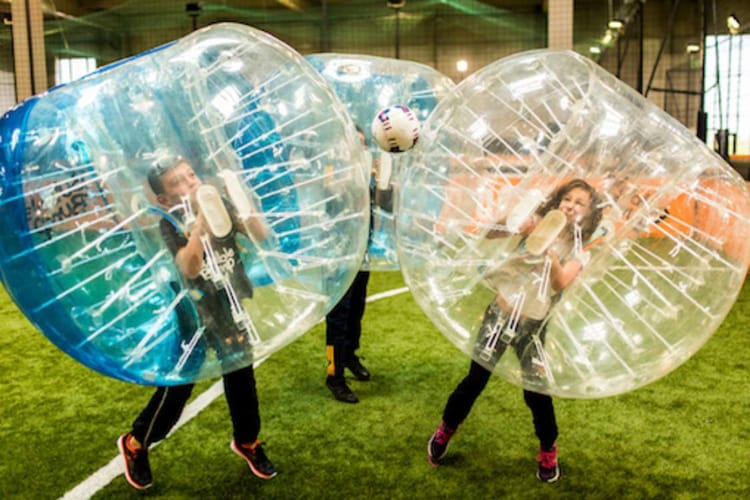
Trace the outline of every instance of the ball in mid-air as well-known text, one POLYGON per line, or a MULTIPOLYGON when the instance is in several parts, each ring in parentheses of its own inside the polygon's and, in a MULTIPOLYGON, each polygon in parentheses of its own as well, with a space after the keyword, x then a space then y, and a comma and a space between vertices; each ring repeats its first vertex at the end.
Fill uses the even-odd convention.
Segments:
POLYGON ((379 146, 384 150, 393 153, 399 153, 404 152, 412 148, 418 141, 420 128, 418 119, 409 107, 402 105, 393 105, 385 108, 378 112, 373 120, 371 127, 372 134, 379 146))
POLYGON ((382 149, 373 137, 371 131, 373 118, 389 103, 399 103, 409 108, 422 125, 443 98, 450 94, 455 85, 451 79, 428 66, 412 61, 367 55, 326 53, 304 56, 332 86, 336 95, 346 107, 355 125, 364 133, 367 150, 371 158, 367 165, 371 186, 372 235, 369 239, 368 251, 362 262, 361 270, 378 271, 394 271, 399 269, 395 240, 395 218, 398 211, 398 188, 401 179, 407 172, 400 167, 414 154, 391 153, 382 149))

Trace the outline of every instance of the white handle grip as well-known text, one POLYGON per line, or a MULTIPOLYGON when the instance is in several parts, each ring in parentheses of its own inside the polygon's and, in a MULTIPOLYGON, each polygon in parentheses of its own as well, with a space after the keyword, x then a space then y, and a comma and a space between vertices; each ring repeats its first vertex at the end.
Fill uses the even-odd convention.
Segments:
POLYGON ((539 189, 532 189, 525 193, 519 202, 509 213, 506 220, 506 225, 509 232, 513 233, 517 233, 524 221, 533 215, 544 199, 544 195, 539 189))
POLYGON ((563 212, 559 210, 550 210, 526 239, 526 249, 533 255, 541 255, 558 237, 567 224, 567 218, 563 212))
POLYGON ((232 226, 231 218, 217 189, 213 186, 206 184, 199 187, 196 193, 196 200, 212 234, 218 238, 222 238, 226 236, 231 232, 232 226))
POLYGON ((237 210, 237 214, 242 221, 256 212, 254 204, 242 188, 242 184, 239 180, 236 173, 232 170, 224 169, 218 175, 223 179, 227 193, 232 203, 237 210))

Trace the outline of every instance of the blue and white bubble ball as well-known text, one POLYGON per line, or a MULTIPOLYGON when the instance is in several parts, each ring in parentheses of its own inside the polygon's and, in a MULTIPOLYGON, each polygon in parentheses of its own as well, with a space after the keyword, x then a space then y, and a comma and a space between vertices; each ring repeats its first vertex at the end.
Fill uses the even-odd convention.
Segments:
POLYGON ((348 287, 359 268, 367 242, 369 217, 367 165, 350 117, 323 78, 295 51, 266 33, 241 25, 217 24, 146 53, 103 68, 88 77, 27 100, 2 117, 2 168, 0 180, 0 268, 4 285, 25 314, 57 346, 87 366, 118 379, 147 384, 177 384, 211 377, 257 362, 297 338, 324 317, 348 287), (185 236, 197 215, 204 215, 212 234, 200 240, 205 257, 203 272, 222 298, 223 310, 210 320, 199 311, 206 308, 204 290, 196 287, 181 273, 162 235, 164 225, 185 236), (145 180, 155 165, 168 166, 182 160, 190 164, 203 186, 194 197, 166 207, 145 180), (265 228, 265 235, 259 236, 241 230, 256 223, 265 228), (220 244, 230 231, 236 238, 236 248, 220 244), (226 329, 239 331, 241 340, 221 337, 226 329))
POLYGON ((428 117, 439 101, 455 87, 451 79, 428 66, 410 61, 373 56, 349 54, 324 53, 305 56, 329 83, 346 107, 355 124, 365 136, 368 158, 371 164, 372 232, 362 269, 384 271, 400 269, 396 249, 395 215, 398 211, 399 187, 405 157, 411 153, 407 150, 415 143, 414 131, 428 117), (373 135, 373 122, 385 109, 394 109, 396 114, 405 114, 401 110, 405 108, 416 123, 408 126, 410 133, 402 143, 402 149, 381 148, 373 135))
POLYGON ((397 244, 402 271, 416 300, 442 333, 464 353, 502 378, 533 391, 571 398, 598 398, 633 390, 661 377, 680 366, 708 340, 730 310, 744 282, 750 251, 750 195, 744 179, 679 123, 591 61, 573 52, 542 50, 506 57, 473 74, 440 102, 422 128, 422 144, 409 159, 402 185, 397 244))

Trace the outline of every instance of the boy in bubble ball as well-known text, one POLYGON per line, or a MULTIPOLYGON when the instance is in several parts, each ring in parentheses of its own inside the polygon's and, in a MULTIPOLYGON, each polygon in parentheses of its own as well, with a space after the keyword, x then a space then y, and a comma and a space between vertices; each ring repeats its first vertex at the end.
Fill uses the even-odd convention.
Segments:
MULTIPOLYGON (((237 299, 252 297, 252 286, 244 270, 235 236, 238 229, 245 231, 258 242, 266 237, 266 228, 258 217, 249 217, 239 223, 232 210, 224 211, 230 217, 223 222, 227 233, 218 237, 211 232, 216 230, 216 222, 212 227, 209 217, 197 208, 196 196, 202 182, 186 159, 180 157, 153 165, 149 172, 148 182, 165 214, 160 223, 160 231, 180 273, 186 279, 204 329, 204 337, 225 365, 229 366, 231 353, 252 348, 247 331, 234 320, 228 296, 230 288, 237 299), (206 251, 206 240, 218 266, 211 266, 206 251), (214 277, 219 272, 225 281, 224 286, 218 285, 214 277), (186 217, 180 213, 194 210, 193 217, 186 217), (186 209, 170 210, 181 205, 186 209)), ((192 391, 194 383, 175 386, 158 387, 146 406, 133 423, 131 431, 119 437, 118 446, 125 463, 125 478, 136 489, 147 489, 153 483, 147 451, 150 445, 163 439, 178 420, 192 391)), ((246 461, 253 474, 262 479, 271 479, 278 473, 266 455, 258 438, 260 427, 259 408, 253 364, 223 374, 224 391, 233 426, 232 450, 246 461)), ((185 310, 178 306, 176 310, 181 330, 188 330, 185 310)), ((223 198, 214 198, 223 203, 223 198)))
MULTIPOLYGON (((448 398, 440 424, 429 440, 427 450, 429 462, 436 467, 445 455, 450 439, 469 413, 474 403, 490 379, 491 371, 475 360, 479 359, 492 368, 508 347, 512 347, 520 361, 524 378, 532 385, 539 385, 544 383, 544 365, 541 349, 546 329, 539 331, 553 303, 558 300, 562 291, 573 281, 590 257, 583 243, 590 240, 600 222, 602 214, 599 197, 595 189, 584 180, 574 179, 559 187, 543 205, 530 217, 526 218, 516 230, 523 236, 516 252, 521 256, 500 266, 492 278, 497 295, 485 311, 477 338, 469 371, 448 398), (534 230, 546 224, 546 228, 536 234, 547 232, 547 241, 533 240, 534 230), (557 219, 557 230, 550 230, 550 220, 557 219)), ((524 389, 524 401, 531 411, 536 435, 540 442, 536 476, 540 481, 551 482, 558 480, 561 474, 557 459, 557 441, 558 431, 552 398, 544 394, 524 389)), ((507 219, 501 222, 507 229, 489 231, 487 238, 497 238, 508 234, 507 219)))

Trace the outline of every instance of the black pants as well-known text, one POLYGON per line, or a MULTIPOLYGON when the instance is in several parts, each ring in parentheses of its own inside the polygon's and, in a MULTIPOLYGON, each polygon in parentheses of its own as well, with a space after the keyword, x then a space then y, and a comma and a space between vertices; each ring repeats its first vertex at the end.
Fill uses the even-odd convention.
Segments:
MULTIPOLYGON (((468 374, 459 384, 450 396, 443 413, 443 420, 448 427, 455 429, 465 420, 477 398, 484 389, 491 376, 491 371, 472 360, 468 374)), ((551 449, 557 439, 558 431, 552 398, 547 395, 524 390, 524 401, 531 411, 536 435, 545 451, 551 449)), ((503 313, 494 302, 486 310, 477 340, 475 354, 487 351, 488 337, 495 335, 500 336, 507 323, 507 319, 502 318, 503 313)), ((511 343, 520 359, 522 368, 530 369, 531 356, 527 349, 533 345, 530 334, 540 326, 542 322, 528 321, 521 321, 517 329, 511 343)), ((497 362, 508 346, 503 340, 498 339, 497 343, 491 342, 493 346, 490 358, 492 365, 497 362)))
MULTIPOLYGON (((144 447, 163 439, 177 422, 191 394, 194 384, 186 384, 177 386, 159 387, 151 398, 148 404, 133 423, 132 434, 144 447)), ((229 408, 233 426, 233 437, 239 443, 252 443, 257 439, 260 429, 260 420, 259 409, 253 366, 248 367, 223 375, 223 381, 225 397, 229 408)))
MULTIPOLYGON (((443 413, 443 420, 448 427, 455 429, 465 420, 478 396, 482 392, 491 376, 491 372, 472 360, 468 375, 462 380, 450 396, 443 413)), ((552 398, 547 395, 524 390, 524 399, 532 414, 535 431, 542 447, 546 450, 551 449, 557 439, 558 431, 552 398)))
POLYGON ((367 291, 367 285, 370 273, 366 271, 359 271, 350 287, 341 299, 326 317, 326 340, 328 363, 328 375, 334 377, 343 377, 343 370, 348 360, 360 346, 361 328, 361 321, 364 314, 367 291))

